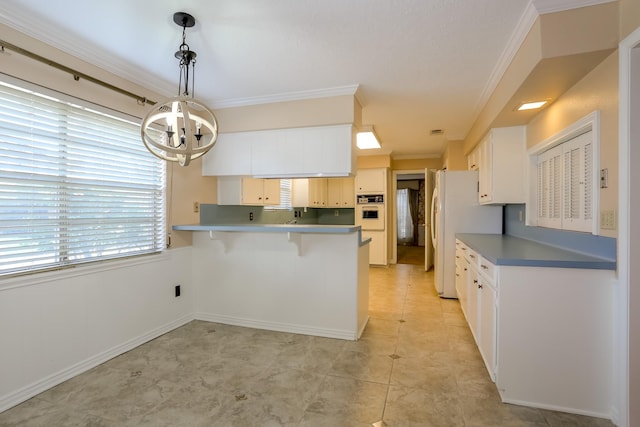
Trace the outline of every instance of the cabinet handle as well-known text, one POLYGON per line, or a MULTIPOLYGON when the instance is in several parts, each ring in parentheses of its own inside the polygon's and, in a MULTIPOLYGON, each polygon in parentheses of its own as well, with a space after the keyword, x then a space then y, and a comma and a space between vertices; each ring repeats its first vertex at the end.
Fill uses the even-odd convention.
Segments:
POLYGON ((460 276, 457 272, 456 275, 458 278, 460 276))
POLYGON ((459 259, 461 257, 457 255, 456 254, 456 258, 459 259))
POLYGON ((482 284, 478 284, 478 288, 481 289, 483 288, 483 285, 482 284))
POLYGON ((474 284, 478 284, 478 280, 475 280, 474 278, 474 282, 473 280, 474 284))
POLYGON ((467 271, 467 268, 464 268, 464 271, 467 271))
POLYGON ((481 264, 481 268, 485 269, 489 269, 487 268, 489 267, 483 264, 481 264))
POLYGON ((471 254, 470 257, 471 258, 475 259, 476 258, 475 255, 471 254))

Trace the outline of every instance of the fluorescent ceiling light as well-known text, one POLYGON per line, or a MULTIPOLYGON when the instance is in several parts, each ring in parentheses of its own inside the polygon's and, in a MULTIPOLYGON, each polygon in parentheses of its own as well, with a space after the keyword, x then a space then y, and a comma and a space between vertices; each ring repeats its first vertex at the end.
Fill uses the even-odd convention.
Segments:
POLYGON ((381 148, 381 146, 374 131, 372 126, 364 127, 361 131, 357 133, 356 144, 359 149, 372 149, 381 148))
POLYGON ((530 102, 523 103, 516 109, 519 111, 535 109, 537 109, 541 107, 546 104, 549 101, 545 100, 544 101, 530 102))

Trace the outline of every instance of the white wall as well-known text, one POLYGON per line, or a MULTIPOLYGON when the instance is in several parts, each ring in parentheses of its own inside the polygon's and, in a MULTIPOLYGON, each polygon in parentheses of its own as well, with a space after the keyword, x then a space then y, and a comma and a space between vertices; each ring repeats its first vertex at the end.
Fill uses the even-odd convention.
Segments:
POLYGON ((191 283, 191 246, 167 251, 163 254, 82 266, 66 270, 36 274, 3 280, 0 285, 0 412, 25 400, 57 384, 177 327, 193 319, 193 298, 191 283), (174 298, 174 284, 181 284, 181 297, 174 298))

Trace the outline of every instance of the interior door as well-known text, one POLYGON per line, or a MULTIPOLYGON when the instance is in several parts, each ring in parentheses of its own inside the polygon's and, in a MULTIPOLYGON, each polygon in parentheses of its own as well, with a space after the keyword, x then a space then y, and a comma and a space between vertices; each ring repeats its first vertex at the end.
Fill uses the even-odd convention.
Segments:
POLYGON ((432 197, 434 189, 434 178, 435 174, 433 170, 425 169, 425 222, 426 220, 425 229, 425 271, 427 271, 434 266, 434 250, 431 232, 431 211, 432 197))

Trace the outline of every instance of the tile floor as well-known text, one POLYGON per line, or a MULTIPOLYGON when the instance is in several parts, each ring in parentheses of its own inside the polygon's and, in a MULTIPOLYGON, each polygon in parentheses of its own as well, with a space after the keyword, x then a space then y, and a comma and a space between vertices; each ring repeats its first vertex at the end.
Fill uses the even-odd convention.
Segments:
POLYGON ((324 426, 330 427, 433 426, 611 426, 610 421, 503 404, 490 380, 456 301, 439 299, 433 290, 432 273, 425 273, 420 266, 400 264, 389 268, 372 268, 370 276, 370 321, 361 339, 355 342, 265 331, 194 321, 49 390, 20 405, 0 414, 0 426, 324 426))

